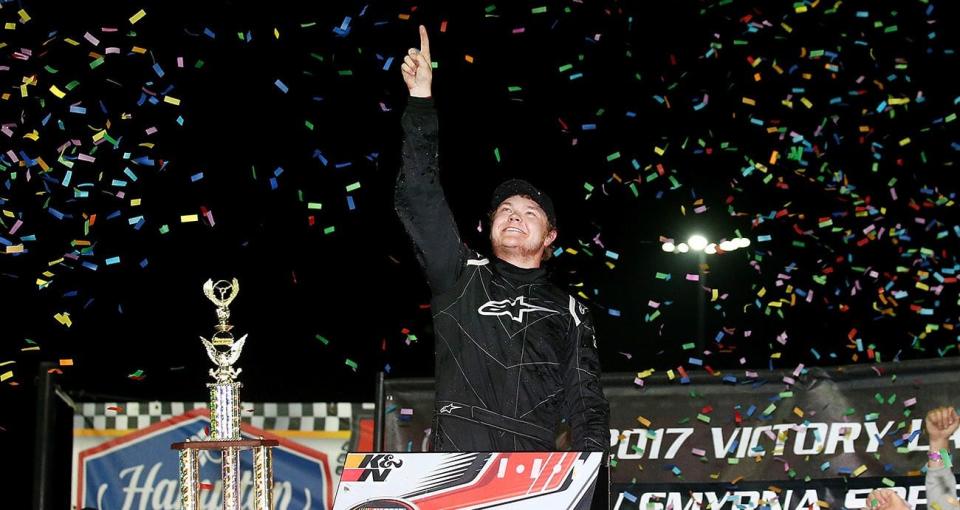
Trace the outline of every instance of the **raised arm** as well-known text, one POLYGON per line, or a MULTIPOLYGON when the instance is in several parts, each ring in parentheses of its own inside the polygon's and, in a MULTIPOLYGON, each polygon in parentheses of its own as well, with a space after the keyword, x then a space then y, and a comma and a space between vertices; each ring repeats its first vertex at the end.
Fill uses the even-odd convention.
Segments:
POLYGON ((564 379, 565 383, 565 416, 571 428, 572 449, 576 451, 607 451, 609 446, 609 405, 603 393, 600 378, 601 372, 593 322, 589 310, 578 303, 571 296, 569 310, 573 317, 566 343, 569 349, 566 358, 564 379))
POLYGON ((432 69, 428 36, 425 28, 420 26, 420 49, 410 48, 400 69, 411 96, 401 122, 404 133, 401 168, 395 187, 395 205, 398 215, 415 246, 416 255, 426 274, 427 280, 435 296, 453 287, 463 265, 466 251, 460 239, 456 225, 440 184, 438 168, 438 122, 431 95, 432 69))

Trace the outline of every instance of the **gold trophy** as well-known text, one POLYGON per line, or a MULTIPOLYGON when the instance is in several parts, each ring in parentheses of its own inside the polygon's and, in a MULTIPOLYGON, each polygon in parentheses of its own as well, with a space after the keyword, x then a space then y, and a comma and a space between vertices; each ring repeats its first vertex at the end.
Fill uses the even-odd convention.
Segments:
POLYGON ((216 305, 218 324, 210 341, 200 336, 209 358, 218 368, 208 371, 215 383, 209 383, 210 441, 189 441, 172 444, 172 449, 179 450, 181 510, 199 510, 200 497, 199 450, 220 450, 222 455, 221 472, 224 510, 241 510, 241 493, 240 450, 253 449, 254 510, 273 510, 272 446, 278 446, 278 441, 262 439, 244 440, 240 433, 240 403, 239 390, 242 385, 235 380, 242 370, 233 366, 237 362, 246 339, 246 334, 235 342, 231 331, 229 305, 238 296, 239 282, 234 277, 233 282, 208 280, 203 287, 204 294, 216 305))

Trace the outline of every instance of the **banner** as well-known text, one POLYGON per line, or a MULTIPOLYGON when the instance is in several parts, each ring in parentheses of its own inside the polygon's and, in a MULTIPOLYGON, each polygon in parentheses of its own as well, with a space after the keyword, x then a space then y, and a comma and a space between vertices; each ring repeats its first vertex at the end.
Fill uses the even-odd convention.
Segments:
MULTIPOLYGON (((79 403, 74 418, 73 473, 73 492, 77 508, 94 508, 100 510, 179 510, 179 486, 178 453, 170 448, 171 443, 207 438, 209 429, 209 414, 206 403, 158 402, 120 402, 116 403, 79 403)), ((241 407, 243 416, 242 435, 246 438, 261 437, 278 440, 280 444, 273 449, 274 499, 277 510, 328 509, 332 507, 333 495, 348 451, 370 451, 372 447, 373 404, 328 403, 243 403, 241 407)), ((216 509, 222 507, 219 452, 201 452, 201 508, 216 509)), ((241 500, 244 508, 252 508, 251 453, 241 453, 241 500)))
MULTIPOLYGON (((710 505, 711 510, 754 508, 862 507, 869 488, 894 487, 913 505, 925 505, 922 470, 926 460, 926 438, 921 432, 923 417, 930 408, 954 404, 960 366, 957 357, 882 364, 808 368, 801 365, 791 369, 688 372, 682 366, 664 373, 615 374, 603 376, 604 391, 611 407, 611 503, 615 509, 696 509, 710 505)), ((385 381, 386 408, 384 436, 385 451, 426 451, 431 443, 432 379, 385 381)), ((953 437, 952 447, 960 446, 960 432, 953 437)))

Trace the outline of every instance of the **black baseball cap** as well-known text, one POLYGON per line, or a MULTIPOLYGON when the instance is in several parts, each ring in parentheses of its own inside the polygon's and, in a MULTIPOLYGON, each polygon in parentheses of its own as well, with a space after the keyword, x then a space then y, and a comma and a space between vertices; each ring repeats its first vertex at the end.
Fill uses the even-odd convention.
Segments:
POLYGON ((553 202, 547 194, 537 188, 527 181, 520 179, 511 179, 501 183, 494 191, 491 200, 490 210, 493 211, 505 200, 516 195, 527 196, 538 204, 546 214, 549 224, 556 227, 557 223, 556 215, 553 202))

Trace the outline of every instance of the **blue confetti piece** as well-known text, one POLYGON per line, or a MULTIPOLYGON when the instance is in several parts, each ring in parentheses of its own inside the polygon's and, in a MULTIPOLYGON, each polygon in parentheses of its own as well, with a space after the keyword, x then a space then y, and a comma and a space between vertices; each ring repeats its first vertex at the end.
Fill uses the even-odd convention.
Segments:
POLYGON ((352 211, 353 210, 355 210, 355 205, 353 197, 348 195, 347 197, 347 201, 348 209, 352 211))
POLYGON ((277 79, 274 84, 281 92, 285 94, 288 93, 289 88, 288 88, 286 84, 279 79, 277 79))
POLYGON ((616 317, 620 317, 621 316, 621 312, 619 310, 610 308, 608 311, 609 315, 616 317))
POLYGON ((199 172, 195 174, 194 174, 190 177, 191 182, 196 182, 204 178, 204 174, 203 172, 199 172))
POLYGON ((120 257, 118 256, 114 256, 116 257, 112 257, 105 260, 105 265, 108 265, 107 266, 116 264, 120 262, 120 257))
POLYGON ((163 77, 165 73, 159 63, 154 63, 153 68, 154 72, 161 78, 163 77))

